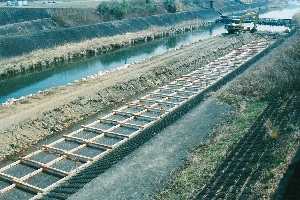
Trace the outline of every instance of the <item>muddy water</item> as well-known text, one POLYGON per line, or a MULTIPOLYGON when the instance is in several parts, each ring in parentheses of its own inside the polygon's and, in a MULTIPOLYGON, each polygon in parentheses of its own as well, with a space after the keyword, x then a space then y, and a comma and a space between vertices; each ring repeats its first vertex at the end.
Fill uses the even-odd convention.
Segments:
MULTIPOLYGON (((104 71, 137 61, 143 60, 148 57, 157 55, 167 51, 172 48, 175 48, 188 43, 220 34, 225 32, 223 24, 216 24, 205 29, 186 33, 180 34, 154 41, 149 43, 136 46, 115 52, 109 53, 90 59, 81 61, 67 65, 41 72, 39 72, 23 77, 15 78, 3 81, 0 80, 0 104, 12 98, 17 99, 23 96, 36 93, 40 91, 54 87, 62 86, 96 73, 100 71, 104 71)), ((263 18, 271 17, 276 18, 289 18, 300 9, 300 3, 292 2, 287 7, 281 11, 272 11, 259 16, 263 18)), ((287 27, 276 27, 259 25, 257 29, 264 31, 264 30, 275 31, 284 31, 287 27)))

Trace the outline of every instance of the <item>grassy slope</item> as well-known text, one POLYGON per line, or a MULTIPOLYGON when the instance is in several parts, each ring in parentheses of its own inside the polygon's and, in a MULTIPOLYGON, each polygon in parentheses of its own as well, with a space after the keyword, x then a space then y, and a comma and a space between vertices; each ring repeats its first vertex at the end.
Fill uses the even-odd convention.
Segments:
POLYGON ((237 111, 230 121, 216 132, 214 137, 209 145, 201 145, 190 154, 189 160, 187 164, 183 168, 176 176, 170 187, 160 194, 156 199, 187 199, 191 197, 201 188, 205 185, 206 181, 210 178, 218 164, 227 153, 231 146, 235 144, 239 139, 243 137, 247 129, 255 118, 261 113, 265 105, 265 102, 260 102, 247 105, 248 106, 243 105, 239 111, 237 111))
MULTIPOLYGON (((169 188, 157 195, 157 199, 186 199, 191 197, 204 186, 224 156, 228 154, 228 150, 247 132, 247 129, 255 119, 263 110, 264 106, 268 100, 279 96, 286 95, 295 91, 299 91, 300 63, 299 65, 300 49, 300 35, 299 31, 276 50, 253 66, 248 72, 243 74, 230 84, 230 86, 220 91, 218 97, 222 100, 236 105, 239 109, 227 123, 214 133, 214 137, 209 145, 201 145, 190 154, 190 158, 186 165, 181 169, 173 179, 169 188)), ((284 137, 280 137, 275 141, 272 150, 272 154, 277 158, 272 161, 259 182, 253 188, 253 198, 263 198, 270 199, 278 187, 279 182, 283 176, 300 144, 300 125, 298 124, 294 129, 293 133, 284 137)), ((294 18, 299 24, 300 14, 294 18)))

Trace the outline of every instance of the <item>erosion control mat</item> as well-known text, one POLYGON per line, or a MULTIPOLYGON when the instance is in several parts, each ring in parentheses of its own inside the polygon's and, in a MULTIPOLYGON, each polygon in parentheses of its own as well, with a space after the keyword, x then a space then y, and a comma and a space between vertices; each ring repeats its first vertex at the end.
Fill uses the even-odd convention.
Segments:
POLYGON ((255 184, 260 181, 265 170, 269 169, 270 161, 276 159, 272 153, 272 148, 276 139, 277 135, 271 135, 272 127, 276 127, 280 137, 285 137, 293 131, 288 127, 298 124, 300 120, 300 111, 299 107, 300 103, 300 93, 296 93, 291 95, 286 99, 281 98, 270 101, 264 111, 256 120, 242 139, 230 150, 228 155, 219 165, 216 170, 214 175, 210 179, 205 186, 195 197, 195 199, 248 199, 254 196, 252 189, 255 184))

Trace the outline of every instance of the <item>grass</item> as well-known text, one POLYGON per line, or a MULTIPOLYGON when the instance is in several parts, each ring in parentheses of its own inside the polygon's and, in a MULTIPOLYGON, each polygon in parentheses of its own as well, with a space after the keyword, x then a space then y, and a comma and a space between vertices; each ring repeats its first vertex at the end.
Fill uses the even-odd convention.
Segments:
POLYGON ((271 199, 275 198, 274 193, 278 187, 280 182, 291 163, 296 152, 300 145, 300 126, 299 124, 295 126, 293 132, 282 137, 278 137, 278 138, 272 147, 272 154, 273 158, 269 164, 269 168, 265 169, 260 181, 254 185, 251 189, 253 192, 253 199, 262 198, 267 199, 271 199))
POLYGON ((225 156, 228 152, 231 146, 238 142, 239 139, 242 138, 247 131, 247 129, 253 122, 256 118, 263 110, 265 106, 265 102, 250 102, 242 110, 238 110, 227 123, 215 132, 214 136, 209 144, 200 145, 198 148, 191 152, 189 156, 188 163, 181 169, 177 173, 173 178, 169 188, 166 189, 157 196, 156 199, 186 199, 190 198, 205 185, 207 181, 211 176, 214 172, 215 169, 225 156))

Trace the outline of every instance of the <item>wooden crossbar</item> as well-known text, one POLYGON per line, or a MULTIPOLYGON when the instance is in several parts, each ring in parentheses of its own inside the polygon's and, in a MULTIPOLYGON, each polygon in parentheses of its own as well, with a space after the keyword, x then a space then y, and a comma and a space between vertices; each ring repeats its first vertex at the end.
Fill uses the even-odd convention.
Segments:
POLYGON ((44 169, 58 173, 63 175, 64 176, 68 176, 69 174, 68 172, 55 168, 49 166, 45 164, 32 160, 20 157, 19 159, 26 164, 30 163, 30 165, 37 165, 44 170, 44 169))
POLYGON ((126 125, 135 127, 139 129, 143 129, 144 127, 145 126, 134 124, 130 124, 132 123, 124 122, 126 123, 122 123, 121 126, 123 125, 127 126, 126 125))
POLYGON ((20 161, 16 161, 0 169, 0 173, 8 169, 9 169, 14 166, 20 163, 20 161))
POLYGON ((0 194, 1 192, 2 194, 12 189, 17 185, 13 183, 12 184, 0 190, 0 194))
POLYGON ((28 188, 32 190, 37 192, 38 193, 43 193, 44 191, 43 189, 36 186, 34 186, 30 184, 26 183, 22 181, 17 180, 13 180, 13 182, 17 185, 22 186, 26 188, 28 188))
POLYGON ((64 156, 69 157, 67 156, 72 157, 73 157, 82 159, 86 161, 92 161, 95 159, 88 157, 72 153, 69 152, 61 149, 56 148, 51 146, 43 145, 42 147, 46 149, 52 150, 58 152, 59 152, 64 156))
POLYGON ((169 97, 175 98, 184 99, 185 100, 189 98, 187 97, 175 95, 167 95, 167 97, 171 98, 169 97))
POLYGON ((106 134, 110 134, 120 136, 125 138, 129 138, 129 136, 128 135, 120 134, 108 131, 103 130, 98 128, 86 126, 82 126, 85 128, 90 129, 101 132, 102 133, 106 134))
POLYGON ((136 131, 141 129, 141 127, 140 126, 128 123, 124 123, 120 124, 120 127, 123 127, 136 130, 136 131))
POLYGON ((112 149, 113 147, 108 145, 102 144, 88 140, 72 136, 64 135, 63 137, 67 139, 71 139, 84 143, 88 145, 90 144, 101 147, 108 149, 112 149))
POLYGON ((128 138, 131 136, 127 135, 113 132, 107 132, 104 134, 109 134, 119 136, 124 138, 128 138))
POLYGON ((187 86, 189 87, 186 87, 179 89, 174 90, 177 92, 182 92, 191 93, 193 95, 197 93, 197 92, 185 90, 191 86, 187 86))
MULTIPOLYGON (((44 190, 40 188, 24 182, 17 178, 13 176, 8 175, 3 173, 0 173, 0 176, 4 177, 5 179, 10 181, 15 184, 21 186, 28 188, 36 192, 36 193, 43 192, 44 192, 44 190)), ((3 192, 7 191, 8 190, 4 190, 3 192)))
POLYGON ((9 175, 10 174, 7 174, 0 172, 0 176, 4 177, 5 179, 12 182, 13 179, 19 179, 17 177, 9 175))
POLYGON ((153 109, 158 106, 162 104, 177 105, 178 105, 178 103, 166 101, 169 99, 163 100, 154 100, 154 99, 152 100, 156 102, 156 106, 150 108, 148 109, 153 109))
POLYGON ((105 130, 98 128, 93 127, 84 125, 80 126, 86 130, 90 130, 100 132, 100 134, 105 132, 105 130))
POLYGON ((139 104, 130 103, 129 106, 130 107, 137 107, 145 109, 151 109, 151 106, 147 106, 139 104))
POLYGON ((100 122, 104 122, 105 124, 105 122, 112 123, 117 123, 113 126, 115 126, 122 123, 122 121, 115 120, 111 119, 107 119, 99 118, 100 122))

